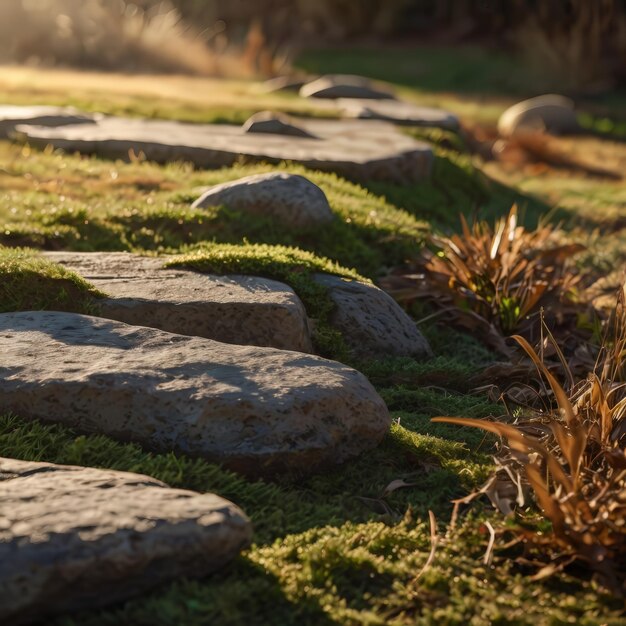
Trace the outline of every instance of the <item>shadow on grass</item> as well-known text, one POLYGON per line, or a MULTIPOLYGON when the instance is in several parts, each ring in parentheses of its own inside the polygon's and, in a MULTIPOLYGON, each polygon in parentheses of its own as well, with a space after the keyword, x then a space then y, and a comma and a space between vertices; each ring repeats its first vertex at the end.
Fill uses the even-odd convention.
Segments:
MULTIPOLYGON (((299 598, 296 603, 288 599, 277 577, 244 556, 240 556, 232 564, 212 575, 199 580, 184 579, 160 586, 151 592, 105 610, 93 611, 83 611, 45 622, 46 626, 170 626, 174 624, 234 626, 265 626, 269 624, 278 624, 286 626, 336 626, 337 622, 331 618, 315 600, 310 598, 299 598)), ((44 626, 43 621, 37 626, 44 626)))

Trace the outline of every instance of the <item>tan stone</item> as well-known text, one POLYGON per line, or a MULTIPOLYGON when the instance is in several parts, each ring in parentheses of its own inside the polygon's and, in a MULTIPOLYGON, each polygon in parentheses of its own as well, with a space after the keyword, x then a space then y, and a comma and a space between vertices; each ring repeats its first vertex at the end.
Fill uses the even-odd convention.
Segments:
POLYGON ((373 100, 394 99, 394 95, 391 92, 383 90, 377 87, 368 79, 360 76, 350 75, 325 75, 303 85, 299 92, 300 96, 308 98, 323 98, 327 99, 348 98, 368 99, 373 100))
POLYGON ((550 94, 540 96, 519 102, 505 111, 500 117, 498 123, 498 131, 502 136, 507 137, 522 132, 544 132, 557 135, 580 132, 580 128, 574 109, 574 103, 570 99, 557 95, 550 94))
POLYGON ((323 226, 333 220, 334 216, 325 194, 319 187, 303 176, 281 172, 275 172, 245 177, 234 181, 217 185, 206 190, 193 204, 192 208, 201 208, 223 205, 235 210, 261 216, 274 218, 282 224, 301 229, 323 226))

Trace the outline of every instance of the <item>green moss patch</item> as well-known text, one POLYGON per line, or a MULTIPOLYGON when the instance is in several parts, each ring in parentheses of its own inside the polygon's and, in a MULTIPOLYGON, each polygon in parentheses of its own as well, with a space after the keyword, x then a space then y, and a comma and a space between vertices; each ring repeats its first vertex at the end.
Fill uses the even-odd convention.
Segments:
POLYGON ((0 246, 0 312, 35 310, 52 310, 82 313, 94 312, 96 299, 104 295, 75 273, 68 270, 37 255, 36 251, 25 249, 13 249, 0 246))
POLYGON ((334 309, 334 305, 328 294, 327 289, 313 280, 312 275, 317 272, 332 274, 356 280, 369 281, 354 270, 347 269, 330 260, 296 248, 258 244, 233 245, 225 244, 216 244, 201 248, 188 254, 178 256, 168 262, 166 266, 183 267, 202 272, 217 274, 243 274, 266 277, 283 282, 291 286, 302 301, 309 316, 315 320, 313 339, 318 352, 322 355, 343 360, 348 360, 348 351, 339 332, 331 327, 330 317, 334 309))
POLYGON ((146 626, 178 624, 187 626, 252 624, 328 626, 339 624, 396 625, 429 624, 542 624, 547 611, 558 623, 619 624, 620 603, 598 592, 591 583, 562 577, 550 586, 524 578, 509 554, 496 554, 492 567, 482 563, 488 537, 481 529, 481 519, 469 521, 439 544, 433 565, 416 581, 431 549, 427 510, 434 510, 442 533, 450 512, 449 498, 457 496, 463 484, 477 485, 489 469, 487 456, 471 452, 465 444, 410 431, 408 417, 402 418, 379 448, 336 470, 300 482, 284 477, 275 483, 250 482, 217 466, 181 455, 148 453, 134 444, 123 444, 99 435, 79 436, 68 428, 0 416, 0 448, 5 456, 29 460, 94 466, 147 474, 176 487, 216 493, 237 502, 254 521, 254 545, 225 570, 201 580, 179 580, 105 611, 88 611, 47 621, 52 626, 146 626), (385 487, 398 478, 414 484, 385 495, 385 487))

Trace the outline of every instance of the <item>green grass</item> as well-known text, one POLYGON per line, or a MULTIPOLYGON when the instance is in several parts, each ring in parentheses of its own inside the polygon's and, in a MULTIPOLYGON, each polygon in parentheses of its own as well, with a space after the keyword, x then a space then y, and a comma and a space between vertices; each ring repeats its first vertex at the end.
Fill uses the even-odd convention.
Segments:
POLYGON ((37 255, 33 250, 7 248, 0 245, 0 312, 48 309, 81 313, 93 313, 96 309, 96 299, 104 295, 78 275, 37 255))
MULTIPOLYGON (((462 497, 489 476, 494 440, 477 430, 429 422, 435 415, 498 416, 503 410, 473 390, 473 376, 497 359, 476 338, 448 327, 428 310, 411 309, 437 357, 427 361, 388 357, 352 363, 370 379, 391 410, 395 422, 382 444, 367 455, 312 477, 279 476, 272 482, 252 481, 204 461, 173 454, 154 454, 135 445, 4 415, 0 417, 0 454, 14 458, 111 468, 148 474, 176 487, 217 493, 238 503, 254 521, 254 545, 225 570, 201 580, 177 580, 122 604, 47 621, 46 626, 125 626, 284 625, 543 624, 619 624, 621 607, 582 572, 577 578, 563 573, 541 582, 530 581, 517 549, 496 550, 493 566, 482 563, 488 539, 483 521, 502 526, 502 519, 480 507, 439 545, 433 565, 416 581, 430 550, 428 511, 436 513, 439 532, 444 534, 454 498, 462 497), (386 485, 399 478, 415 485, 383 495, 386 485)), ((543 216, 568 218, 567 228, 611 225, 593 239, 586 230, 578 234, 593 243, 584 263, 606 273, 625 259, 623 240, 623 189, 614 182, 553 173, 504 177, 496 164, 485 166, 468 157, 459 136, 441 131, 406 131, 435 144, 436 158, 432 180, 409 186, 380 183, 354 184, 337 176, 287 164, 278 167, 256 165, 201 172, 184 163, 117 162, 0 143, 0 244, 48 249, 109 250, 180 254, 178 262, 202 271, 256 273, 287 282, 301 295, 310 316, 327 320, 332 303, 310 278, 316 270, 372 279, 419 251, 429 231, 458 230, 458 213, 490 219, 507 213, 513 200, 521 206, 527 227, 543 216), (190 209, 203 187, 275 169, 305 175, 324 190, 337 219, 322 229, 296 231, 226 208, 190 209)), ((289 96, 259 96, 253 84, 175 78, 100 76, 19 69, 0 76, 0 96, 15 102, 72 103, 91 110, 198 121, 242 121, 253 109, 269 108, 331 116, 289 96)), ((396 82, 402 95, 414 101, 445 106, 469 119, 493 122, 524 82, 511 69, 510 60, 474 50, 455 63, 444 50, 315 53, 301 59, 313 70, 360 72, 396 82)), ((50 307, 90 313, 98 295, 87 282, 26 250, 0 248, 0 311, 50 307)), ((349 359, 331 333, 317 340, 338 358, 349 359)), ((597 115, 589 124, 601 130, 597 115)))
POLYGON ((450 511, 449 499, 483 479, 489 467, 488 445, 479 453, 463 441, 463 429, 456 429, 457 442, 445 437, 415 432, 428 427, 426 418, 448 408, 470 410, 485 403, 467 398, 450 403, 448 395, 435 393, 424 415, 403 415, 379 449, 335 471, 293 483, 287 476, 275 483, 251 482, 207 462, 171 454, 151 454, 132 444, 119 443, 100 435, 80 436, 65 427, 26 422, 15 417, 0 417, 0 449, 8 457, 68 464, 80 464, 148 474, 177 487, 216 492, 238 503, 254 519, 254 545, 225 570, 199 581, 181 579, 109 610, 84 612, 47 621, 47 626, 163 625, 250 624, 400 624, 525 624, 542 623, 548 612, 554 625, 574 619, 585 624, 618 623, 619 603, 596 590, 590 582, 565 577, 548 584, 532 583, 523 577, 508 554, 496 555, 495 567, 485 567, 481 561, 488 537, 481 533, 480 519, 467 521, 439 547, 434 565, 416 582, 412 580, 424 564, 430 548, 426 512, 434 510, 442 533, 450 511), (383 496, 384 487, 398 478, 418 484, 383 496))

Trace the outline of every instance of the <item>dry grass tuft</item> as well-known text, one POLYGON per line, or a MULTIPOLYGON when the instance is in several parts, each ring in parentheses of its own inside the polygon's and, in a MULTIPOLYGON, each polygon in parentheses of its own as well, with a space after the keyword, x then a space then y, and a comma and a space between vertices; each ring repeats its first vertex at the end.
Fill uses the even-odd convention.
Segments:
POLYGON ((496 459, 498 469, 482 489, 459 502, 468 502, 481 493, 487 494, 494 506, 507 516, 522 510, 534 500, 550 523, 548 531, 528 524, 523 512, 517 518, 526 523, 515 528, 515 532, 528 548, 521 562, 539 569, 536 577, 541 578, 577 562, 582 562, 598 575, 602 584, 616 592, 626 593, 626 385, 623 380, 626 369, 626 320, 625 291, 621 288, 615 309, 607 325, 601 351, 594 370, 583 380, 574 381, 567 392, 526 340, 519 336, 515 337, 549 385, 551 403, 546 410, 525 411, 511 423, 463 418, 435 417, 434 421, 476 427, 497 434, 505 440, 496 459))
POLYGON ((584 248, 579 244, 558 244, 556 228, 544 225, 531 232, 518 224, 517 208, 513 206, 507 216, 497 221, 494 227, 484 222, 475 222, 471 228, 461 215, 462 234, 449 237, 431 236, 429 247, 408 267, 398 269, 381 281, 382 286, 401 303, 408 304, 417 299, 428 300, 445 314, 445 320, 468 330, 479 333, 490 347, 508 356, 512 352, 505 344, 504 337, 515 331, 534 342, 538 340, 539 319, 542 309, 554 325, 571 327, 580 311, 574 297, 581 279, 570 258, 584 248))
POLYGON ((183 73, 203 75, 240 75, 249 73, 238 54, 229 49, 226 41, 217 34, 213 38, 211 29, 199 30, 185 23, 178 11, 167 1, 156 3, 145 10, 133 3, 122 0, 3 0, 0 4, 0 38, 9 44, 0 49, 0 61, 48 65, 57 65, 115 70, 183 73))

